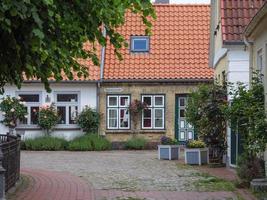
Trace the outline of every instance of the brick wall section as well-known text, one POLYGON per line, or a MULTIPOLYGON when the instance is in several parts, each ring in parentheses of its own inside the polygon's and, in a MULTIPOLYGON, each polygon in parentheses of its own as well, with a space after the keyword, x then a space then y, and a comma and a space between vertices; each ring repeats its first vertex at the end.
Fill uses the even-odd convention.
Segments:
POLYGON ((188 94, 196 88, 197 84, 169 84, 165 83, 151 84, 141 84, 113 83, 103 83, 100 90, 100 112, 101 116, 100 133, 101 134, 105 133, 107 138, 113 141, 125 141, 132 136, 137 132, 139 133, 151 141, 158 141, 161 136, 166 134, 168 136, 174 138, 175 136, 175 98, 176 94, 188 94), (138 129, 134 134, 133 125, 133 120, 131 123, 131 130, 107 130, 106 119, 106 98, 107 94, 131 94, 131 102, 135 99, 141 100, 141 94, 165 94, 165 130, 156 131, 152 130, 140 130, 141 126, 141 115, 139 121, 138 119, 137 128, 138 129), (122 92, 116 93, 108 93, 108 88, 120 88, 122 92))

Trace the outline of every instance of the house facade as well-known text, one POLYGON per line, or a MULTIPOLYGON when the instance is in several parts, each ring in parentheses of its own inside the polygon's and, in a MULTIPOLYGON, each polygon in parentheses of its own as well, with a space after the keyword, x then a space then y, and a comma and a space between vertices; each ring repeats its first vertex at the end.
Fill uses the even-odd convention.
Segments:
MULTIPOLYGON (((24 100, 28 114, 25 119, 18 124, 15 131, 22 136, 22 139, 39 137, 44 134, 44 131, 39 128, 37 124, 39 107, 45 104, 49 104, 54 103, 58 112, 60 119, 52 133, 53 136, 62 137, 68 140, 72 140, 74 138, 83 134, 82 130, 77 126, 75 119, 78 113, 86 106, 97 109, 98 107, 98 89, 97 85, 100 75, 100 71, 99 67, 92 64, 90 60, 84 60, 80 63, 87 67, 90 73, 88 79, 79 78, 74 75, 74 80, 70 81, 66 79, 60 82, 50 81, 50 85, 52 92, 48 93, 44 88, 43 84, 38 81, 32 80, 25 81, 20 89, 15 86, 7 85, 5 88, 5 94, 0 98, 7 96, 16 97, 20 97, 23 102, 24 100)), ((10 130, 2 124, 0 124, 1 133, 6 133, 10 130)), ((4 117, 1 113, 0 120, 4 117)))
MULTIPOLYGON (((210 45, 210 56, 209 63, 210 67, 214 69, 214 78, 218 83, 223 84, 227 82, 235 84, 239 82, 249 85, 250 75, 249 73, 250 69, 250 60, 249 51, 243 39, 243 33, 246 26, 255 14, 263 4, 265 0, 259 0, 243 1, 239 0, 235 1, 229 0, 211 0, 210 45)), ((241 151, 241 139, 239 134, 234 132, 229 126, 227 129, 227 141, 228 145, 227 152, 227 159, 230 166, 236 166, 237 158, 241 151)), ((228 95, 228 100, 231 101, 231 95, 228 95)))
POLYGON ((200 84, 213 82, 213 70, 209 68, 208 63, 209 33, 209 25, 210 9, 209 5, 178 5, 158 4, 154 6, 157 16, 157 20, 153 22, 152 36, 145 35, 145 28, 141 20, 129 12, 126 16, 126 23, 119 30, 129 43, 129 47, 121 50, 123 56, 123 60, 119 61, 114 54, 113 49, 107 46, 105 50, 105 61, 100 90, 100 112, 101 116, 100 134, 104 135, 112 141, 125 141, 135 135, 140 135, 152 141, 158 141, 162 135, 166 135, 172 138, 175 138, 182 143, 190 139, 194 139, 196 135, 193 126, 186 122, 185 115, 185 111, 188 94, 194 90, 200 84), (131 102, 137 100, 147 105, 147 109, 143 110, 137 117, 132 115, 127 108, 131 102))

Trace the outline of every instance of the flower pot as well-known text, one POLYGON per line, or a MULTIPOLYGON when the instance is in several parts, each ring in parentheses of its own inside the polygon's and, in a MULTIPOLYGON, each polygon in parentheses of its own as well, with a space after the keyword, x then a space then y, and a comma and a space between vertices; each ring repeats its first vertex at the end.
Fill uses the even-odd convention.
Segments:
POLYGON ((209 162, 209 152, 208 148, 185 148, 184 153, 185 151, 185 163, 188 164, 193 165, 197 165, 208 164, 209 162))
POLYGON ((178 160, 179 158, 180 153, 180 149, 179 145, 158 145, 158 159, 169 160, 178 160))

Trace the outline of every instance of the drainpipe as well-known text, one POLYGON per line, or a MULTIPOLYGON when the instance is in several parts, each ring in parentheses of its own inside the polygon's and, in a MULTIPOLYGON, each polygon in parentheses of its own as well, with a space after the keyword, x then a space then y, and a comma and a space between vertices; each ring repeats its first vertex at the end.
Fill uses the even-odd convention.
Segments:
MULTIPOLYGON (((107 47, 103 46, 101 48, 100 68, 100 79, 97 83, 97 111, 99 114, 100 110, 100 90, 101 84, 103 80, 104 71, 105 57, 105 48, 107 47)), ((106 37, 106 29, 104 25, 103 24, 103 29, 102 33, 103 37, 107 38, 106 37)), ((100 131, 100 127, 98 130, 98 135, 101 135, 100 131)))
POLYGON ((249 87, 250 89, 250 84, 252 80, 253 66, 253 50, 252 45, 253 47, 253 42, 247 40, 249 39, 245 36, 244 37, 244 42, 247 47, 248 47, 249 53, 249 87))

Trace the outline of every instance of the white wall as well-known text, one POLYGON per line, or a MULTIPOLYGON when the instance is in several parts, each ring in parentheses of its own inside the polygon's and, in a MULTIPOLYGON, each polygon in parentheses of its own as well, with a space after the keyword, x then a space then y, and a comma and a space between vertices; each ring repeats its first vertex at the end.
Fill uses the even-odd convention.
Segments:
MULTIPOLYGON (((50 84, 52 91, 51 93, 47 93, 42 84, 38 83, 28 83, 24 84, 20 90, 13 86, 6 86, 4 95, 0 97, 1 98, 6 95, 15 96, 17 92, 41 92, 41 104, 45 104, 45 99, 47 95, 51 98, 51 102, 55 102, 55 97, 54 92, 62 92, 66 91, 73 92, 79 92, 80 96, 79 105, 80 106, 79 110, 81 110, 87 105, 95 109, 97 105, 97 88, 95 83, 54 83, 50 84)), ((55 131, 51 134, 59 137, 63 137, 66 139, 70 140, 77 136, 82 135, 82 131, 78 130, 78 126, 76 125, 70 129, 66 128, 58 129, 61 127, 57 126, 55 131)), ((43 134, 43 130, 38 130, 35 126, 35 128, 25 130, 25 134, 21 138, 32 138, 37 137, 43 134)), ((4 133, 8 132, 8 128, 1 124, 0 125, 0 133, 4 133)), ((0 121, 3 117, 0 113, 0 121)))

